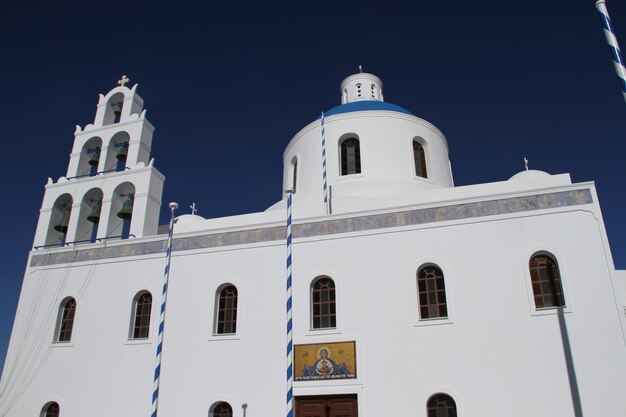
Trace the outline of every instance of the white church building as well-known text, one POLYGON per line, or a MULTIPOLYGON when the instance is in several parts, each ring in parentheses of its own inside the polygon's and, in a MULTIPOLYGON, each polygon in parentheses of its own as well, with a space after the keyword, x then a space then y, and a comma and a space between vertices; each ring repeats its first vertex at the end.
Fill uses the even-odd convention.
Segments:
MULTIPOLYGON (((626 415, 626 325, 624 309, 626 273, 615 270, 594 183, 572 183, 569 175, 524 169, 506 181, 454 187, 446 137, 436 127, 403 108, 384 101, 382 80, 371 74, 357 73, 341 82, 341 104, 305 126, 289 142, 283 154, 283 199, 263 212, 211 219, 188 213, 175 218, 158 399, 158 417, 278 417, 287 415, 287 314, 286 310, 287 202, 291 194, 292 267, 293 409, 295 417, 491 417, 584 417, 626 415)), ((153 385, 168 231, 158 223, 164 179, 151 160, 152 127, 136 89, 123 83, 99 99, 94 123, 77 127, 66 176, 46 184, 39 220, 27 266, 0 387, 0 417, 149 417, 152 412, 153 385)))

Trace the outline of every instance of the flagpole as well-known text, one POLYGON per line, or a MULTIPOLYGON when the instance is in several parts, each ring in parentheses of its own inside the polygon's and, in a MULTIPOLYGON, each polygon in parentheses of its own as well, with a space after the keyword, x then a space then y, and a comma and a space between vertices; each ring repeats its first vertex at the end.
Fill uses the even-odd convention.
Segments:
POLYGON ((287 194, 287 225, 286 236, 287 258, 286 266, 287 270, 286 291, 287 334, 286 370, 287 387, 286 388, 286 417, 293 417, 293 345, 292 322, 292 229, 291 225, 292 221, 292 190, 286 190, 287 194))
POLYGON ((329 214, 328 188, 327 185, 326 152, 325 129, 325 124, 324 111, 321 114, 321 128, 322 150, 322 157, 323 179, 324 205, 327 214, 329 214))
POLYGON ((621 83, 622 92, 625 102, 626 100, 626 69, 621 54, 620 50, 605 3, 605 0, 598 0, 596 3, 596 7, 600 13, 602 18, 604 33, 612 53, 614 66, 621 83))
POLYGON ((171 220, 170 218, 166 255, 166 264, 164 272, 163 288, 162 293, 162 301, 160 311, 160 321, 158 331, 158 340, 156 352, 156 361, 153 384, 152 407, 152 412, 151 417, 156 417, 158 409, 159 389, 163 339, 167 293, 170 271, 174 222, 174 212, 178 207, 178 203, 172 202, 168 205, 171 210, 171 220))

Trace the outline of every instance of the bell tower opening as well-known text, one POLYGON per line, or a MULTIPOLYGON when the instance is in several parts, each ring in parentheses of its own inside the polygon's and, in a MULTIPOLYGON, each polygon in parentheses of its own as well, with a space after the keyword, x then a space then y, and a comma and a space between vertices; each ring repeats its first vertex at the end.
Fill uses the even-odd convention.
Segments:
POLYGON ((124 94, 120 92, 111 96, 107 103, 103 123, 103 125, 107 125, 119 123, 121 120, 122 111, 124 103, 124 94))
POLYGON ((93 188, 86 193, 83 198, 81 204, 76 236, 76 241, 84 243, 88 242, 92 243, 97 240, 98 229, 100 221, 103 193, 101 189, 97 188, 93 188))
POLYGON ((115 169, 117 172, 122 171, 125 169, 126 165, 128 150, 128 142, 123 142, 115 145, 115 147, 119 149, 116 155, 117 164, 116 165, 116 169, 115 169))
POLYGON ((130 234, 130 225, 132 217, 133 206, 134 202, 134 194, 127 194, 126 199, 123 204, 121 209, 117 212, 117 217, 121 218, 123 222, 122 227, 122 239, 127 239, 130 234))
POLYGON ((115 134, 111 139, 108 147, 107 160, 105 166, 105 171, 109 172, 114 171, 119 172, 125 170, 127 165, 128 149, 130 138, 129 133, 122 131, 115 134))
POLYGON ((72 208, 73 200, 71 194, 63 194, 57 198, 51 210, 50 223, 45 243, 47 245, 58 245, 62 246, 65 245, 72 208))
POLYGON ((109 225, 107 233, 107 237, 119 237, 123 239, 127 239, 131 236, 130 231, 133 214, 134 199, 135 193, 135 188, 133 184, 127 182, 119 185, 113 193, 111 204, 111 209, 109 215, 109 225))
POLYGON ((91 137, 83 146, 80 153, 80 159, 78 165, 78 171, 74 174, 78 177, 89 176, 94 176, 99 172, 99 167, 102 143, 102 139, 99 137, 91 137))
POLYGON ((90 176, 94 176, 97 174, 98 170, 99 161, 100 159, 101 147, 96 147, 92 148, 88 148, 87 153, 90 155, 88 163, 90 167, 89 177, 90 176))

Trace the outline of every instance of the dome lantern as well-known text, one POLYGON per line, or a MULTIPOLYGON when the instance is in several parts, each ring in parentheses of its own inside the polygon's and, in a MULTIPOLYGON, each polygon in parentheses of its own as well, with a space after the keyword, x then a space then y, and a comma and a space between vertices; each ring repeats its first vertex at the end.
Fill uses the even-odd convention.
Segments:
POLYGON ((378 101, 384 101, 383 94, 383 82, 376 76, 369 73, 357 73, 345 78, 340 85, 341 97, 341 104, 345 104, 357 101, 369 100, 378 101))

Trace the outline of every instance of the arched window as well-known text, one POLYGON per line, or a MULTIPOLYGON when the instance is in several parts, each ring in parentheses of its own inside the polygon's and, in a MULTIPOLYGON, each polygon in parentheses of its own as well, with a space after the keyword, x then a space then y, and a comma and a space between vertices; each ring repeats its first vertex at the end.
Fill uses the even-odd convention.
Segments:
POLYGON ((59 417, 60 409, 58 403, 54 402, 51 402, 47 404, 42 408, 41 417, 59 417))
POLYGON ((341 175, 348 175, 361 173, 360 148, 360 144, 358 139, 354 137, 349 137, 341 142, 340 148, 341 166, 341 175))
POLYGON ((71 341, 72 331, 74 322, 76 307, 76 303, 75 299, 70 297, 64 300, 61 304, 59 310, 59 314, 57 322, 57 330, 56 334, 55 341, 60 342, 67 342, 71 341))
POLYGON ((434 395, 428 400, 427 407, 427 417, 457 417, 456 404, 452 397, 446 394, 440 393, 434 395))
POLYGON ((213 411, 211 412, 210 417, 232 417, 233 415, 232 407, 227 403, 225 402, 220 402, 213 407, 213 411))
POLYGON ((336 304, 335 285, 333 280, 328 277, 319 277, 314 280, 311 287, 312 329, 335 328, 336 326, 336 304))
POLYGON ((215 334, 236 334, 237 318, 237 307, 238 295, 237 288, 233 285, 226 285, 219 292, 217 303, 217 311, 215 327, 215 334))
POLYGON ((291 186, 289 187, 294 195, 296 192, 297 186, 298 166, 298 162, 297 157, 294 157, 291 162, 290 170, 291 178, 291 186))
POLYGON ((152 301, 152 295, 146 291, 142 291, 135 296, 133 304, 133 315, 131 327, 131 339, 145 339, 149 337, 150 324, 152 301))
POLYGON ((556 262, 551 256, 544 254, 539 254, 534 256, 530 259, 529 266, 533 291, 536 308, 560 307, 565 305, 558 266, 556 262))
POLYGON ((415 175, 423 178, 427 178, 427 174, 425 153, 423 145, 418 142, 417 140, 413 140, 413 151, 415 170, 415 175))
POLYGON ((420 268, 417 273, 418 295, 420 315, 420 319, 446 318, 448 315, 447 310, 445 286, 443 273, 440 268, 434 265, 425 265, 420 268))

